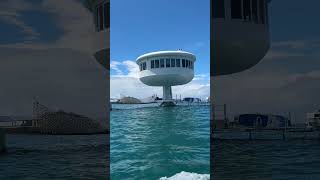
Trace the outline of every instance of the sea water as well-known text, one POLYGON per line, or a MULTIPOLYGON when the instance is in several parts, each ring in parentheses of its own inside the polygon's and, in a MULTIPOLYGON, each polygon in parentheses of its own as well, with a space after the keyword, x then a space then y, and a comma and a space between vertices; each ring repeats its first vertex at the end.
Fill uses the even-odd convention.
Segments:
POLYGON ((212 147, 213 152, 212 153, 213 164, 212 165, 213 179, 222 180, 236 180, 240 179, 261 180, 281 180, 288 179, 293 180, 312 179, 320 179, 320 140, 248 140, 234 140, 213 140, 212 147))
POLYGON ((108 135, 104 134, 98 135, 13 135, 7 134, 7 153, 0 155, 0 180, 13 179, 23 179, 32 180, 43 179, 41 180, 61 179, 65 180, 72 179, 107 179, 108 172, 107 171, 109 157, 107 140, 108 135))
POLYGON ((110 157, 111 179, 153 180, 160 179, 199 179, 198 177, 205 179, 209 179, 210 169, 210 110, 209 106, 186 106, 164 107, 146 105, 146 107, 131 105, 119 105, 113 107, 110 119, 111 126, 110 143, 110 157))

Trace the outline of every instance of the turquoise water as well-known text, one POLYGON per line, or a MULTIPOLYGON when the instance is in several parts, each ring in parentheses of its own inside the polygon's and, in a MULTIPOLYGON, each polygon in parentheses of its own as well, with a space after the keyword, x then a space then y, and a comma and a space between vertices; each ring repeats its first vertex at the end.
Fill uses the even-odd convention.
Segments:
POLYGON ((82 179, 95 179, 108 180, 107 176, 108 160, 109 158, 107 141, 108 135, 104 134, 100 135, 85 135, 81 136, 73 135, 7 135, 7 142, 8 152, 0 155, 0 180, 23 179, 32 180, 61 179, 65 180, 82 179))
POLYGON ((257 180, 283 180, 287 179, 294 180, 315 180, 320 178, 320 140, 237 140, 213 140, 212 146, 213 176, 212 174, 213 179, 222 180, 240 180, 244 179, 257 180))
POLYGON ((175 107, 169 107, 121 108, 120 109, 114 108, 111 113, 110 124, 111 131, 110 138, 110 161, 111 179, 117 180, 122 179, 152 180, 167 176, 167 178, 183 171, 188 172, 192 172, 200 174, 210 174, 210 110, 209 106, 177 106, 175 107))

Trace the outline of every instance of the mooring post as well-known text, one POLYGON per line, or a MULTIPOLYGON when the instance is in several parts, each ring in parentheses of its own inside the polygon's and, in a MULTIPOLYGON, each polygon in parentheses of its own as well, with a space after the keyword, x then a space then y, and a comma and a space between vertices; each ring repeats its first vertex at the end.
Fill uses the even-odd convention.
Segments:
POLYGON ((5 130, 0 128, 0 153, 2 153, 6 151, 6 137, 5 130))

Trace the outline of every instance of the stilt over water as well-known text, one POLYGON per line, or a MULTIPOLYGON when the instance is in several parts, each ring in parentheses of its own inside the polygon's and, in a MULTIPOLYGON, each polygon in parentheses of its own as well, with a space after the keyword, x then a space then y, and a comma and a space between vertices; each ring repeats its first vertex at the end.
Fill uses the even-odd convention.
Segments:
POLYGON ((177 105, 172 101, 164 101, 159 105, 162 107, 175 106, 177 105))
POLYGON ((6 141, 5 130, 0 128, 0 153, 2 153, 6 151, 6 141))

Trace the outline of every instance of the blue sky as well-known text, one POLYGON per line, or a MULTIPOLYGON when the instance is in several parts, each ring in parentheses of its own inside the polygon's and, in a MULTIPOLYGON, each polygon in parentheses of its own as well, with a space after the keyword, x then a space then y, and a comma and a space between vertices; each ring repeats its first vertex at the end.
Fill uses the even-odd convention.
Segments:
POLYGON ((272 41, 296 40, 307 39, 313 39, 320 36, 320 26, 319 19, 320 11, 319 13, 320 0, 310 0, 306 1, 296 0, 273 0, 270 4, 270 11, 269 15, 270 23, 270 32, 272 41))
MULTIPOLYGON (((229 104, 233 112, 297 112, 303 117, 305 113, 320 108, 315 99, 319 99, 320 83, 320 33, 319 12, 320 1, 316 0, 303 1, 299 0, 273 0, 270 5, 269 19, 270 25, 271 48, 265 58, 258 64, 249 70, 236 74, 215 78, 214 92, 218 94, 216 102, 229 104), (246 105, 237 103, 246 101, 246 105), (230 84, 237 88, 230 88, 230 84), (246 95, 250 93, 250 98, 246 95)), ((188 96, 204 97, 210 95, 209 58, 209 31, 210 27, 209 18, 209 0, 138 0, 134 1, 124 0, 111 0, 111 61, 112 66, 110 83, 111 87, 111 97, 115 97, 121 93, 132 96, 145 97, 153 93, 162 94, 161 89, 145 87, 136 77, 136 66, 134 61, 139 55, 152 51, 161 50, 182 49, 193 53, 197 56, 195 79, 187 86, 173 88, 173 94, 180 92, 188 96), (121 76, 117 76, 120 72, 121 76)), ((21 78, 21 73, 30 78, 34 77, 31 61, 35 61, 44 68, 62 68, 61 64, 55 64, 58 54, 61 61, 63 57, 73 62, 88 61, 90 65, 86 63, 73 74, 76 79, 81 76, 81 82, 72 86, 81 85, 88 76, 83 70, 88 69, 95 71, 100 68, 88 50, 90 45, 87 38, 93 33, 92 14, 86 11, 78 0, 72 1, 42 0, 2 0, 0 4, 0 25, 1 77, 3 82, 15 82, 14 86, 8 83, 2 91, 2 103, 6 104, 14 98, 20 99, 18 95, 21 91, 21 84, 26 83, 26 88, 32 85, 50 94, 42 96, 58 98, 52 95, 53 88, 46 88, 49 80, 39 78, 37 82, 30 82, 21 78), (26 63, 19 67, 14 65, 22 60, 26 63), (47 53, 49 58, 42 58, 41 53, 47 53), (20 72, 13 76, 12 72, 20 72), (72 53, 66 52, 73 49, 72 53), (87 53, 86 57, 81 53, 87 53)), ((28 108, 34 94, 30 92, 23 104, 28 108)), ((87 80, 91 87, 100 87, 99 81, 87 80), (97 85, 92 85, 93 81, 97 85)), ((53 69, 50 79, 57 80, 57 76, 53 69)), ((21 111, 18 107, 15 111, 21 111)), ((80 81, 71 81, 75 83, 80 81)))
POLYGON ((1 84, 0 97, 0 114, 19 116, 30 118, 32 114, 32 102, 35 97, 42 103, 55 110, 59 109, 80 114, 99 119, 105 119, 107 107, 105 109, 108 84, 106 77, 106 70, 101 67, 96 61, 93 55, 92 40, 92 36, 95 33, 92 14, 84 7, 80 0, 0 0, 0 80, 1 84), (86 104, 91 104, 89 108, 86 104))
POLYGON ((302 122, 306 120, 306 113, 320 109, 319 101, 320 97, 319 93, 320 89, 320 25, 319 21, 320 13, 319 9, 320 1, 316 0, 300 1, 302 0, 272 0, 269 7, 270 36, 271 44, 271 48, 263 59, 255 66, 245 71, 238 73, 214 78, 214 84, 212 87, 217 104, 227 104, 230 117, 235 114, 244 113, 270 113, 279 114, 287 116, 290 111, 294 122, 302 122))
MULTIPOLYGON (((139 56, 148 52, 162 50, 174 50, 181 49, 192 52, 197 56, 197 60, 195 68, 195 74, 209 74, 210 36, 210 11, 209 0, 194 1, 176 0, 143 0, 135 1, 121 0, 111 1, 111 23, 110 27, 111 39, 111 60, 117 61, 134 60, 139 56)), ((126 73, 125 67, 118 67, 126 73)), ((111 70, 113 76, 117 71, 111 70)))

